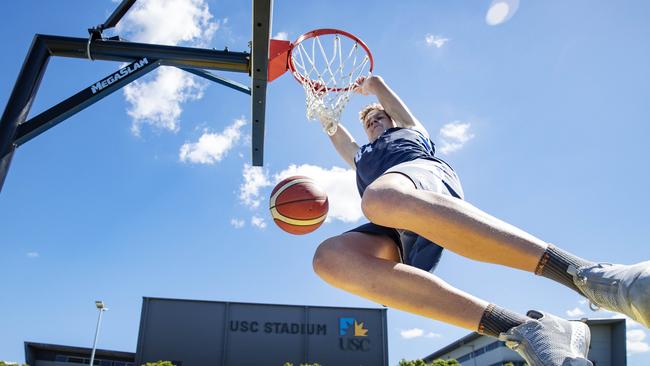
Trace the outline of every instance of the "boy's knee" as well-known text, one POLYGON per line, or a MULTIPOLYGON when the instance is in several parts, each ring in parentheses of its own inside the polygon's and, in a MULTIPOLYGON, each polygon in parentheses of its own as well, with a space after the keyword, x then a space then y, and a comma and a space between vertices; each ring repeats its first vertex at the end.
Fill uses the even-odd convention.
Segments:
POLYGON ((362 211, 367 218, 372 222, 377 224, 384 225, 390 222, 391 215, 398 213, 405 203, 406 194, 399 189, 378 185, 370 185, 364 192, 361 204, 362 211))
POLYGON ((338 237, 333 237, 325 240, 319 245, 314 255, 312 263, 313 267, 315 273, 322 277, 329 274, 334 273, 337 271, 336 267, 339 262, 338 258, 341 254, 340 245, 338 237))

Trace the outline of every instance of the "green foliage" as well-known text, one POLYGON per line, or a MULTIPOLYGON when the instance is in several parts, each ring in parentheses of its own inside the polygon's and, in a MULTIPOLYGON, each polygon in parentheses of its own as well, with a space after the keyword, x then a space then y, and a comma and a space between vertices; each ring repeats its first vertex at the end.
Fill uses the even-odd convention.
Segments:
MULTIPOLYGON (((320 364, 316 363, 312 364, 300 364, 300 366, 321 366, 320 364)), ((282 366, 293 366, 293 363, 287 362, 282 366)))
POLYGON ((399 362, 398 366, 426 366, 427 364, 422 360, 414 360, 408 361, 403 359, 399 362))
POLYGON ((411 360, 413 361, 401 360, 398 366, 458 366, 462 365, 454 359, 446 360, 441 359, 437 359, 431 363, 427 363, 422 360, 411 360))
POLYGON ((175 366, 172 362, 168 361, 162 361, 158 360, 160 361, 149 363, 149 362, 142 365, 143 366, 175 366))
POLYGON ((431 365, 436 366, 461 366, 461 365, 457 360, 453 359, 446 360, 438 359, 439 360, 435 360, 431 365))
POLYGON ((0 366, 29 366, 26 364, 10 363, 9 363, 5 361, 0 361, 0 366))

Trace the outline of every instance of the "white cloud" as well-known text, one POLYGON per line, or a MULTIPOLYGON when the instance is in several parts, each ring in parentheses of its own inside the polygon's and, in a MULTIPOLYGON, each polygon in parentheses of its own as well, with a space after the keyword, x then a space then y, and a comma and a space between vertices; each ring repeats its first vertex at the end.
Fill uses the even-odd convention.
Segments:
POLYGON ((292 164, 288 168, 274 175, 276 183, 287 177, 297 175, 303 175, 311 178, 327 193, 329 204, 328 221, 335 219, 348 223, 355 222, 362 218, 363 214, 361 210, 361 200, 357 191, 355 173, 353 169, 345 169, 338 167, 333 167, 329 169, 307 164, 298 166, 292 164))
POLYGON ((139 136, 142 124, 148 124, 154 127, 175 132, 179 130, 179 119, 182 111, 181 103, 190 100, 196 100, 202 98, 205 84, 199 82, 192 76, 179 69, 171 67, 162 67, 157 70, 154 79, 146 81, 136 81, 124 87, 124 95, 130 106, 126 112, 132 119, 132 132, 139 136))
POLYGON ((26 255, 28 258, 36 258, 40 256, 41 255, 37 252, 30 252, 26 253, 26 255))
POLYGON ((575 307, 574 309, 566 311, 566 313, 569 317, 576 318, 580 316, 585 315, 585 312, 580 309, 579 307, 575 307))
POLYGON ((206 164, 213 164, 222 160, 228 152, 240 139, 242 134, 241 129, 246 123, 245 119, 241 118, 234 121, 232 125, 226 127, 222 133, 208 133, 206 130, 196 143, 187 143, 181 146, 179 154, 179 159, 183 162, 206 164))
POLYGON ((604 311, 607 315, 608 313, 612 319, 618 319, 622 318, 626 320, 626 327, 629 328, 643 328, 644 326, 631 318, 623 314, 617 313, 616 312, 604 311))
POLYGON ((286 32, 278 32, 275 36, 271 37, 274 39, 281 40, 288 40, 289 38, 288 33, 286 32))
POLYGON ((425 37, 425 41, 428 46, 435 46, 436 48, 440 48, 444 46, 449 40, 448 38, 445 38, 441 36, 430 34, 426 34, 425 37))
POLYGON ((360 205, 361 201, 356 188, 355 174, 354 170, 335 167, 329 169, 307 164, 298 166, 294 164, 273 175, 273 179, 269 179, 269 173, 260 167, 255 167, 245 164, 243 171, 244 182, 239 186, 239 198, 242 203, 252 209, 258 208, 262 200, 263 189, 277 183, 290 176, 301 175, 311 177, 328 195, 329 207, 327 223, 334 219, 348 223, 355 222, 363 217, 360 205))
POLYGON ((650 345, 645 342, 646 335, 645 330, 637 329, 627 331, 627 341, 626 339, 628 353, 632 354, 637 353, 644 353, 650 351, 650 345))
POLYGON ((444 125, 440 130, 439 133, 441 144, 440 151, 445 155, 460 149, 470 140, 475 137, 474 135, 469 132, 471 126, 470 123, 463 123, 459 121, 455 121, 444 125))
POLYGON ((251 208, 255 208, 259 207, 261 201, 260 194, 260 190, 263 188, 271 185, 267 172, 261 167, 251 166, 245 163, 243 173, 244 182, 239 189, 239 200, 245 205, 251 208))
MULTIPOLYGON (((130 40, 138 42, 172 45, 183 43, 191 46, 206 47, 219 27, 219 22, 214 22, 208 6, 205 0, 142 0, 137 2, 117 26, 117 32, 130 40)), ((186 101, 200 99, 206 84, 199 82, 191 75, 173 67, 160 67, 155 76, 144 81, 135 81, 124 88, 125 97, 130 106, 127 112, 133 119, 132 132, 139 136, 141 124, 148 124, 158 128, 175 131, 179 128, 178 121, 182 111, 181 104, 186 101)))
POLYGON ((516 12, 518 8, 519 4, 519 0, 493 0, 486 14, 485 20, 487 24, 493 26, 501 24, 509 20, 516 12))
POLYGON ((431 332, 428 333, 423 336, 427 338, 439 338, 443 336, 440 334, 435 333, 431 332))
POLYGON ((263 218, 256 216, 252 216, 251 219, 251 225, 259 228, 262 229, 266 228, 267 225, 263 218))
POLYGON ((241 219, 237 219, 233 218, 230 221, 230 223, 234 228, 239 229, 245 226, 245 221, 241 219))
POLYGON ((139 0, 130 10, 117 26, 117 33, 125 35, 130 41, 170 45, 176 45, 182 42, 191 44, 195 46, 205 46, 212 38, 219 26, 219 22, 212 21, 213 17, 205 0, 139 0))
POLYGON ((421 329, 417 328, 413 328, 413 329, 404 330, 400 331, 400 334, 402 338, 407 339, 411 339, 419 337, 421 337, 424 335, 424 331, 421 329))

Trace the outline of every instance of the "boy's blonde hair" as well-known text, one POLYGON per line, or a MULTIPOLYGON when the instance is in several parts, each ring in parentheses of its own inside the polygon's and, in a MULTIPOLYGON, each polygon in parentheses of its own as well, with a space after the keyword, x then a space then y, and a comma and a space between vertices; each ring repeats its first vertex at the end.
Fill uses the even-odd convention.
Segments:
POLYGON ((364 107, 359 113, 359 118, 362 123, 364 123, 366 117, 371 111, 375 110, 379 110, 385 112, 388 117, 392 119, 385 110, 383 106, 381 104, 377 103, 373 103, 364 107))

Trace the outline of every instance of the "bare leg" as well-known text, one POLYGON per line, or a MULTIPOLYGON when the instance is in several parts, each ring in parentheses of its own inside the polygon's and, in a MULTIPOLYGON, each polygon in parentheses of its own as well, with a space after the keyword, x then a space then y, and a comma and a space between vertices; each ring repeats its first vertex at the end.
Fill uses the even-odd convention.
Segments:
POLYGON ((409 179, 401 174, 392 173, 381 176, 366 189, 362 201, 362 207, 365 215, 373 222, 379 225, 404 229, 414 232, 456 253, 478 261, 494 263, 531 272, 534 272, 549 244, 482 211, 468 203, 450 196, 428 191, 417 190, 409 179))
POLYGON ((327 282, 334 286, 376 302, 387 306, 459 326, 472 331, 477 330, 488 303, 453 287, 432 274, 414 267, 399 263, 399 256, 394 241, 384 236, 350 232, 327 240, 320 245, 314 257, 313 264, 315 272, 327 282))

